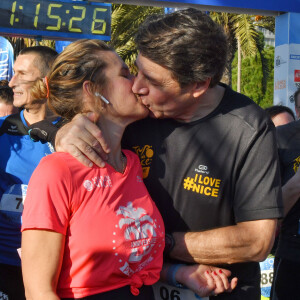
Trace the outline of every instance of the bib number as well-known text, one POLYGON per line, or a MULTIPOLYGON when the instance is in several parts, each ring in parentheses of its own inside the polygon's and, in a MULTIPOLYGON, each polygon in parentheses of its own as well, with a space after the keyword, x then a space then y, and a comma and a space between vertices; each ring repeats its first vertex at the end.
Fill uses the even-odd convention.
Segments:
POLYGON ((27 189, 27 185, 23 184, 16 184, 14 185, 13 185, 6 191, 3 194, 0 201, 0 211, 1 217, 11 224, 20 225, 21 223, 21 217, 23 209, 23 205, 26 195, 27 189))
POLYGON ((209 298, 207 297, 201 297, 196 294, 192 291, 188 289, 182 289, 174 287, 159 281, 155 284, 153 285, 153 289, 155 297, 155 300, 200 300, 198 299, 205 300, 209 300, 209 298))
POLYGON ((269 299, 272 285, 274 272, 273 268, 274 262, 274 256, 272 256, 270 255, 265 261, 261 262, 260 261, 261 275, 261 291, 262 299, 269 299))

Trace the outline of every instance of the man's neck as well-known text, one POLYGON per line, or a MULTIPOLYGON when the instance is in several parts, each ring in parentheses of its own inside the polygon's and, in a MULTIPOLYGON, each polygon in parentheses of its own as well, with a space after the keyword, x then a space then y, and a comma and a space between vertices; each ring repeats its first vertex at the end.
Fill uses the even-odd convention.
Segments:
POLYGON ((26 108, 24 110, 24 117, 26 122, 29 127, 30 125, 43 120, 52 116, 53 116, 53 114, 48 108, 46 104, 43 104, 38 107, 34 107, 26 108))
POLYGON ((217 108, 221 101, 223 97, 225 92, 225 88, 219 85, 217 85, 212 88, 209 88, 204 95, 201 96, 197 101, 193 107, 191 107, 191 110, 186 112, 182 117, 182 115, 177 118, 175 118, 177 121, 184 122, 188 123, 194 121, 199 120, 205 117, 211 113, 217 108))

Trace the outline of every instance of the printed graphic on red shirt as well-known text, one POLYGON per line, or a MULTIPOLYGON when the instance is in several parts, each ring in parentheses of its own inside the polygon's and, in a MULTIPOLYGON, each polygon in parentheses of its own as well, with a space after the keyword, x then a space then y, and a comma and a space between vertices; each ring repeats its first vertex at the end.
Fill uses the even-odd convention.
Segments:
MULTIPOLYGON (((146 212, 143 208, 133 206, 132 202, 128 202, 126 206, 120 206, 116 213, 117 215, 121 216, 119 223, 116 227, 123 231, 125 240, 130 242, 131 253, 126 261, 118 260, 121 264, 120 269, 123 273, 129 276, 144 269, 154 258, 151 254, 154 246, 163 247, 162 243, 157 245, 157 230, 161 230, 157 224, 157 220, 153 220, 146 212)), ((119 256, 115 246, 112 247, 115 252, 115 256, 119 256)), ((113 244, 115 244, 116 240, 113 240, 113 244)), ((163 237, 164 232, 160 233, 163 237)), ((157 252, 155 249, 154 254, 157 252)))
POLYGON ((95 176, 97 177, 93 177, 92 180, 85 180, 83 184, 87 191, 91 191, 95 188, 105 188, 112 187, 112 184, 110 176, 95 176))

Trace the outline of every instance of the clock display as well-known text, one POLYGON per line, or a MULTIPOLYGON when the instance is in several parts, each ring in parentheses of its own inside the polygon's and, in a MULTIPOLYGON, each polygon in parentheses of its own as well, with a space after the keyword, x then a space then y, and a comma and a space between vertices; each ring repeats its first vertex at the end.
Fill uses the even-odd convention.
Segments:
POLYGON ((84 38, 97 38, 103 40, 110 40, 111 16, 111 5, 103 3, 95 3, 83 1, 74 1, 64 0, 60 1, 36 0, 0 0, 0 32, 4 35, 31 36, 37 36, 47 37, 53 39, 65 39, 70 40, 84 38))

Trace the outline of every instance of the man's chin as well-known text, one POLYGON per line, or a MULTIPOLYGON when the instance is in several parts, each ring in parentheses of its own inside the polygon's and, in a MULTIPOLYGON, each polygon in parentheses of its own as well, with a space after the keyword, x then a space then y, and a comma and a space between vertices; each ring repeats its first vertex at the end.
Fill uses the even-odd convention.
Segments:
POLYGON ((163 119, 164 117, 162 113, 153 113, 150 109, 148 117, 149 116, 151 118, 159 119, 163 119))
POLYGON ((148 117, 152 118, 156 118, 157 117, 153 114, 154 113, 150 111, 148 115, 148 117))
POLYGON ((17 107, 18 108, 23 108, 25 104, 24 101, 20 101, 18 98, 18 100, 14 100, 13 102, 13 106, 17 107))

